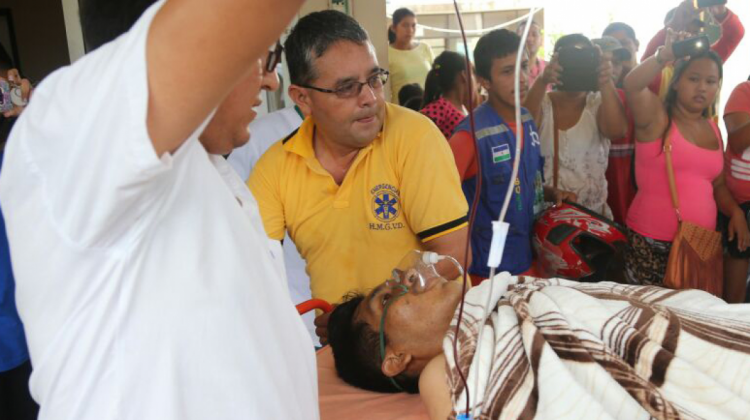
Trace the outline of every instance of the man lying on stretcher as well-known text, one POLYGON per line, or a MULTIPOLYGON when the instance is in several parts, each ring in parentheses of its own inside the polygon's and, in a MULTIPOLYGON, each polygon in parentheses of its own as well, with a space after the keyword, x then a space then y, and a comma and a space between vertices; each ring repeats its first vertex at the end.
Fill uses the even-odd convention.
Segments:
MULTIPOLYGON (((684 418, 727 419, 746 418, 750 412, 750 386, 745 385, 750 374, 750 306, 729 304, 702 291, 676 291, 649 286, 635 286, 612 283, 581 283, 556 279, 545 280, 501 274, 495 277, 491 297, 489 280, 467 292, 458 341, 459 366, 467 378, 474 418, 504 419, 525 418, 548 419, 665 419, 684 418), (480 362, 475 355, 480 325, 484 325, 480 362), (485 307, 493 308, 485 319, 485 307)), ((432 419, 454 418, 465 410, 466 396, 453 355, 453 342, 462 290, 461 283, 437 277, 418 288, 410 278, 385 282, 366 295, 352 295, 332 313, 329 323, 329 338, 339 376, 351 385, 374 391, 421 393, 432 419)))

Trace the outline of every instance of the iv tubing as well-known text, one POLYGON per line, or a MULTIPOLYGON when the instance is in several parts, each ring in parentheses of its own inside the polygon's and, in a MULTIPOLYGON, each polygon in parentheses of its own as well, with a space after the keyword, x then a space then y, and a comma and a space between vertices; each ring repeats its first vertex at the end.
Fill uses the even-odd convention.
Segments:
MULTIPOLYGON (((539 8, 532 8, 528 15, 518 50, 515 68, 514 92, 516 120, 516 149, 511 181, 507 191, 504 203, 499 217, 498 222, 504 221, 514 191, 519 169, 522 148, 521 148, 524 138, 523 125, 521 119, 520 76, 521 64, 525 55, 525 47, 533 16, 538 12, 539 8)), ((493 291, 495 272, 497 267, 491 267, 489 280, 490 282, 490 288, 485 306, 485 312, 482 320, 486 319, 489 313, 493 291)), ((481 360, 482 336, 485 329, 483 322, 480 327, 475 356, 477 361, 481 360)), ((477 395, 477 402, 473 408, 472 413, 472 418, 477 418, 476 411, 479 407, 479 414, 484 405, 484 399, 479 400, 477 395)), ((479 384, 479 375, 475 375, 474 391, 478 392, 479 384)))

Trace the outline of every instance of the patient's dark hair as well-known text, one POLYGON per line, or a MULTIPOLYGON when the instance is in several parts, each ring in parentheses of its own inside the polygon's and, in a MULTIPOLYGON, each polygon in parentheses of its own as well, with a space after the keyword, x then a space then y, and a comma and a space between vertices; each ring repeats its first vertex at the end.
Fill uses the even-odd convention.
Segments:
MULTIPOLYGON (((364 295, 352 293, 346 296, 343 303, 337 306, 331 314, 328 323, 328 337, 329 343, 332 348, 337 373, 345 382, 356 387, 371 391, 386 393, 395 393, 400 392, 382 372, 379 343, 379 331, 375 331, 367 322, 354 320, 357 309, 364 299, 364 295)), ((399 385, 407 392, 413 394, 418 393, 418 376, 410 376, 403 373, 394 378, 399 385)))

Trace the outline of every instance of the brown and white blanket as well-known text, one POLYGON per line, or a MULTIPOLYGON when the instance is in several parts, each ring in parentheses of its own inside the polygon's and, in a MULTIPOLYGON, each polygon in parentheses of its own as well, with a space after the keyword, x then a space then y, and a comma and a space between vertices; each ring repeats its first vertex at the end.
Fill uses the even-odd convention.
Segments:
MULTIPOLYGON (((650 286, 635 286, 604 282, 589 284, 557 279, 545 280, 501 274, 494 278, 493 296, 489 296, 489 280, 469 291, 466 297, 465 310, 458 336, 458 351, 461 370, 467 375, 471 403, 477 414, 474 419, 731 419, 750 418, 750 305, 730 305, 707 293, 695 290, 677 291, 650 286), (475 357, 480 326, 484 328, 479 358, 475 357), (488 298, 492 309, 487 318, 483 319, 488 298)), ((454 410, 452 418, 465 411, 466 393, 457 370, 452 345, 457 321, 457 313, 444 345, 454 410)))

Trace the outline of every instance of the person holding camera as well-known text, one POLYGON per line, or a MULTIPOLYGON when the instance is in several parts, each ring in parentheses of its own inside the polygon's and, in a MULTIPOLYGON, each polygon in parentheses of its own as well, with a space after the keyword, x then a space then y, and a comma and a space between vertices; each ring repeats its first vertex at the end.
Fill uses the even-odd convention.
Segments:
POLYGON ((627 132, 627 121, 623 105, 616 91, 612 75, 611 52, 603 53, 585 35, 573 34, 560 38, 555 45, 555 54, 541 78, 533 86, 525 103, 539 121, 541 137, 541 148, 544 159, 544 176, 546 185, 575 193, 581 205, 611 218, 613 213, 607 203, 608 189, 605 175, 609 155, 610 139, 624 137, 627 132), (559 64, 565 54, 588 53, 589 62, 583 66, 591 67, 580 71, 567 70, 559 64), (556 90, 542 95, 548 84, 556 84, 556 90))
MULTIPOLYGON (((634 284, 664 284, 668 260, 680 224, 688 222, 708 231, 715 231, 717 210, 729 217, 727 232, 730 239, 736 239, 739 249, 745 251, 750 243, 750 234, 744 214, 731 195, 725 183, 724 170, 723 144, 718 126, 709 116, 709 111, 719 91, 723 75, 722 60, 715 52, 708 50, 680 59, 675 54, 674 42, 683 40, 689 35, 685 33, 676 34, 669 28, 665 46, 659 48, 656 54, 640 64, 625 79, 625 90, 635 121, 636 155, 636 177, 639 189, 629 211, 627 219, 630 247, 626 257, 626 280, 634 284), (666 99, 662 101, 647 86, 668 65, 674 62, 674 73, 666 99)), ((706 290, 721 291, 723 278, 712 273, 712 277, 704 276, 706 290)))
MULTIPOLYGON (((725 64, 740 43, 744 36, 745 31, 739 17, 726 6, 726 0, 702 0, 697 2, 698 8, 693 0, 685 0, 667 14, 665 21, 665 27, 658 32, 650 41, 640 61, 644 61, 654 55, 660 46, 665 44, 668 29, 677 32, 686 32, 692 35, 699 35, 703 31, 705 24, 700 18, 700 12, 707 11, 712 17, 721 27, 721 37, 710 47, 725 64)), ((648 87, 663 100, 667 97, 674 72, 673 66, 666 65, 654 78, 648 87)), ((712 116, 716 114, 712 110, 712 116)))

